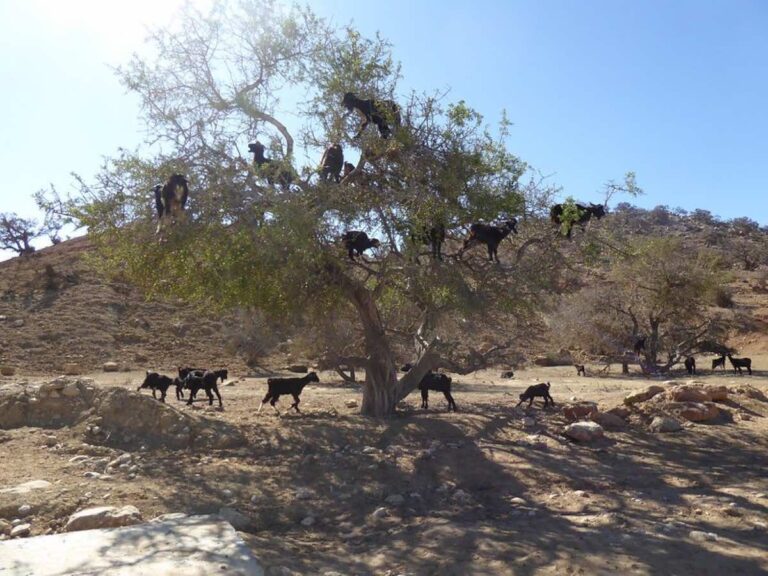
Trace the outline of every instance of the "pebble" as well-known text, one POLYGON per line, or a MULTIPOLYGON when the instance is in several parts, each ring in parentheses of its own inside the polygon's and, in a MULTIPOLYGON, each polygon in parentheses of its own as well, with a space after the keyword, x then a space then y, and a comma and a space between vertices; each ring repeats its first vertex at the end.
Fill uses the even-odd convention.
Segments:
POLYGON ((384 500, 388 504, 398 506, 403 504, 405 502, 405 498, 399 494, 391 494, 384 500))
POLYGON ((362 453, 365 454, 377 454, 379 451, 376 447, 367 446, 362 449, 362 453))
POLYGON ((32 511, 32 507, 28 504, 24 504, 19 507, 18 511, 19 515, 23 517, 28 515, 32 511))
POLYGON ((222 490, 222 493, 225 497, 230 498, 233 496, 233 491, 229 489, 226 489, 222 490))
POLYGON ((14 528, 15 527, 24 523, 23 520, 22 520, 18 518, 14 518, 16 519, 12 519, 11 524, 14 528))
POLYGON ((12 538, 17 537, 21 537, 29 535, 31 528, 31 524, 26 523, 24 524, 20 524, 14 527, 11 531, 10 535, 12 538))
POLYGON ((509 500, 510 503, 516 505, 526 505, 527 503, 523 498, 519 497, 514 497, 509 500))
POLYGON ((716 533, 693 530, 689 532, 689 537, 694 540, 698 540, 717 541, 718 537, 716 533))
POLYGON ((101 475, 100 473, 93 471, 88 471, 83 474, 84 477, 98 479, 101 475))
POLYGON ((55 446, 58 442, 58 440, 56 436, 50 435, 45 435, 43 441, 44 439, 44 445, 50 447, 51 447, 55 446))
POLYGON ((305 527, 310 527, 314 524, 316 520, 315 517, 310 515, 306 517, 301 521, 301 525, 305 527))
POLYGON ((378 507, 371 515, 372 517, 376 519, 380 519, 385 517, 388 513, 388 511, 386 507, 378 507))

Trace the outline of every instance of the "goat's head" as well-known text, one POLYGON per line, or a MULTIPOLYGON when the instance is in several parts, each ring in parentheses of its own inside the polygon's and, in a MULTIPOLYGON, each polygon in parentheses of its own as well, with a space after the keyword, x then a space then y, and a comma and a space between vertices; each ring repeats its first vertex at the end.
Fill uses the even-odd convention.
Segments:
POLYGON ((380 246, 381 242, 377 239, 376 240, 375 238, 370 240, 370 246, 374 248, 378 248, 380 246))
POLYGON ((505 226, 507 230, 515 234, 517 234, 518 233, 517 228, 517 220, 514 218, 511 219, 505 222, 505 226))
POLYGON ((351 92, 346 92, 342 100, 342 105, 347 108, 347 110, 351 112, 354 108, 355 104, 358 100, 357 96, 351 92))
POLYGON ((316 372, 310 372, 306 377, 308 382, 315 382, 319 383, 319 378, 316 372))
POLYGON ((606 211, 604 206, 600 204, 594 204, 590 203, 590 211, 595 218, 599 219, 606 215, 606 211))

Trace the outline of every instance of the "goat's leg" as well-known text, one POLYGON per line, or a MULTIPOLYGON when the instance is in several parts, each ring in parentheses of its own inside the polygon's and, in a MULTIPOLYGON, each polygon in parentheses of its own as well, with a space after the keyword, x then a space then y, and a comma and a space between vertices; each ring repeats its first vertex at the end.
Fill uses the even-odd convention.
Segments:
POLYGON ((300 401, 300 399, 299 395, 294 393, 292 395, 294 399, 294 403, 290 406, 293 407, 298 412, 296 413, 300 413, 300 411, 298 405, 300 401))
POLYGON ((552 406, 554 407, 555 405, 555 403, 552 397, 548 393, 548 396, 552 406))
POLYGON ((278 410, 276 406, 276 402, 279 398, 279 395, 275 395, 277 396, 273 396, 270 402, 270 404, 274 409, 277 413, 279 415, 280 415, 279 408, 278 410))
POLYGON ((166 399, 166 394, 167 390, 161 390, 161 395, 160 400, 163 404, 164 403, 166 402, 165 397, 166 399))
POLYGON ((271 393, 269 392, 268 392, 263 399, 257 411, 257 413, 259 413, 265 404, 269 401, 271 397, 271 393))
POLYGON ((215 393, 217 397, 219 402, 220 408, 223 408, 223 405, 222 398, 217 385, 214 385, 212 389, 214 393, 215 393))
POLYGON ((444 391, 444 395, 448 403, 448 408, 451 412, 451 408, 455 413, 456 409, 456 404, 450 392, 450 391, 445 390, 447 391, 444 391))
POLYGON ((153 388, 152 389, 153 398, 156 399, 156 390, 157 389, 153 388))
POLYGON ((213 394, 210 387, 206 387, 205 390, 206 396, 208 397, 209 401, 209 405, 210 407, 213 403, 213 394))
POLYGON ((428 409, 428 390, 425 389, 421 391, 422 403, 421 408, 424 409, 428 409))

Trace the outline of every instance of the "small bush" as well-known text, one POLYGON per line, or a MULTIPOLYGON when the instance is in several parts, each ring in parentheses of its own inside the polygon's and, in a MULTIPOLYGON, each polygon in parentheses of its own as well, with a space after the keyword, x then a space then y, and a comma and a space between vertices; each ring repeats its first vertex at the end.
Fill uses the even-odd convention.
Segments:
POLYGON ((733 298, 732 291, 726 288, 721 287, 716 290, 715 295, 715 306, 722 308, 733 308, 735 304, 733 298))

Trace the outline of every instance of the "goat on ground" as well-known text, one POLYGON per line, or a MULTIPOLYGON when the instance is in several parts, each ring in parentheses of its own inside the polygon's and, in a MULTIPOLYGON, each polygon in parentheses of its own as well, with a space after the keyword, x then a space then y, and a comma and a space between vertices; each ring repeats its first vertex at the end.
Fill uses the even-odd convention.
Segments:
POLYGON ((371 121, 377 126, 380 134, 383 139, 387 139, 390 135, 392 131, 390 125, 399 128, 401 123, 400 110, 398 105, 394 102, 390 100, 376 100, 370 99, 366 100, 358 98, 353 92, 346 92, 342 100, 342 105, 350 112, 356 109, 363 120, 354 138, 358 138, 362 133, 371 121))
POLYGON ((198 391, 203 388, 209 400, 209 405, 213 405, 213 393, 215 393, 219 402, 220 408, 223 408, 222 398, 218 388, 218 380, 220 377, 223 383, 228 378, 228 372, 225 368, 224 370, 208 371, 201 375, 196 372, 190 372, 185 379, 185 386, 189 391, 189 398, 187 402, 188 406, 192 404, 198 391))
POLYGON ((254 164, 258 166, 265 174, 269 184, 274 185, 276 181, 282 188, 288 189, 294 178, 293 171, 286 167, 280 163, 275 163, 272 159, 266 158, 264 154, 265 150, 264 145, 258 141, 249 144, 249 151, 254 154, 254 164), (272 166, 273 162, 277 165, 272 166))
POLYGON ((431 371, 424 375, 418 386, 421 392, 422 404, 422 409, 428 409, 428 402, 429 390, 437 391, 443 393, 448 403, 448 410, 457 411, 456 404, 451 394, 451 387, 452 379, 445 374, 435 373, 431 371))
POLYGON ((724 355, 719 358, 713 359, 712 362, 712 370, 715 370, 718 366, 725 370, 725 362, 726 358, 724 355))
POLYGON ((685 358, 684 363, 687 373, 691 375, 696 373, 696 366, 695 359, 692 355, 685 358))
POLYGON ((172 385, 173 379, 167 376, 154 372, 147 371, 144 381, 137 389, 138 391, 144 388, 152 389, 153 398, 156 398, 156 391, 159 390, 161 394, 160 401, 165 403, 165 399, 168 388, 172 385))
POLYGON ((735 358, 728 354, 728 358, 732 365, 734 369, 734 371, 738 371, 739 374, 742 375, 742 368, 747 368, 749 375, 752 375, 751 366, 751 358, 735 358))
POLYGON ((314 372, 311 372, 303 377, 285 378, 270 378, 267 380, 268 390, 259 407, 258 412, 260 412, 264 405, 269 401, 272 407, 280 414, 275 405, 281 395, 291 394, 295 402, 289 408, 293 408, 300 413, 299 406, 300 396, 304 388, 308 383, 313 382, 319 383, 318 375, 314 372))
POLYGON ((331 145, 325 150, 320 163, 320 177, 323 181, 327 181, 330 176, 335 182, 339 183, 341 179, 341 172, 345 165, 342 146, 336 143, 331 145))
POLYGON ((159 233, 164 226, 164 221, 170 218, 172 223, 183 213, 189 192, 187 179, 182 174, 173 174, 164 185, 156 185, 154 189, 155 201, 158 217, 158 224, 155 233, 159 233))
MULTIPOLYGON (((570 239, 572 230, 574 224, 578 224, 582 226, 588 222, 592 217, 599 219, 606 215, 605 207, 603 205, 590 203, 589 207, 579 204, 575 204, 578 211, 578 218, 574 221, 567 223, 568 227, 566 231, 566 237, 570 239)), ((552 222, 557 225, 562 227, 564 207, 563 204, 554 204, 550 210, 550 217, 552 222)))
POLYGON ((641 339, 636 340, 633 346, 633 348, 635 355, 639 356, 641 350, 645 350, 646 341, 645 337, 639 338, 641 339))
POLYGON ((486 244, 490 261, 496 260, 498 263, 498 256, 497 252, 500 242, 512 232, 517 234, 517 219, 513 219, 506 221, 502 227, 479 223, 472 224, 470 228, 470 236, 465 241, 461 252, 467 249, 478 243, 486 244))
POLYGON ((438 223, 430 227, 424 225, 418 230, 411 231, 411 241, 416 244, 418 243, 430 246, 432 257, 438 260, 442 260, 442 245, 446 237, 446 231, 444 223, 438 223))
POLYGON ((581 364, 574 364, 574 366, 577 370, 577 376, 581 375, 582 376, 586 377, 586 374, 585 365, 581 364))
POLYGON ((342 237, 342 241, 344 246, 348 252, 349 259, 354 260, 355 252, 358 256, 362 256, 364 251, 370 248, 375 248, 380 245, 380 241, 377 239, 370 239, 364 231, 346 231, 342 237))
POLYGON ((544 397, 544 405, 545 409, 550 401, 553 407, 555 404, 553 399, 550 394, 550 383, 546 382, 530 386, 525 391, 525 392, 519 395, 520 400, 516 407, 520 406, 525 400, 529 400, 529 409, 532 405, 533 399, 536 397, 544 397))

